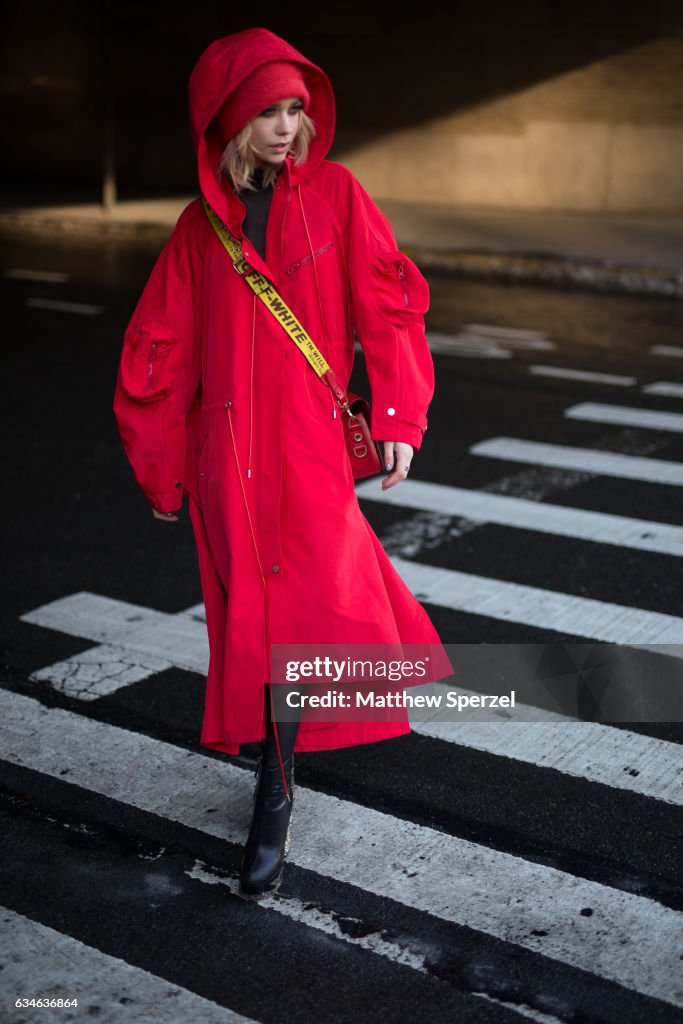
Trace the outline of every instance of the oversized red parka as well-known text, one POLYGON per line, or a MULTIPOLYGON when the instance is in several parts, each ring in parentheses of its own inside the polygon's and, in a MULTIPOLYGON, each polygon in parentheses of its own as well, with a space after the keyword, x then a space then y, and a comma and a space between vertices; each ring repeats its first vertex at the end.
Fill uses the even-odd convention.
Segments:
MULTIPOLYGON (((429 617, 397 573, 359 507, 336 401, 289 337, 236 271, 197 198, 184 209, 150 276, 125 334, 113 405, 120 435, 137 481, 156 511, 177 511, 186 494, 196 541, 207 621, 210 657, 200 744, 235 755, 241 743, 257 742, 265 737, 265 684, 270 679, 270 644, 440 644, 429 617)), ((365 355, 373 405, 372 430, 374 438, 420 446, 434 384, 433 365, 423 329, 430 294, 424 278, 398 247, 388 221, 347 168, 325 159, 334 135, 335 107, 331 84, 323 72, 284 41, 265 29, 250 29, 214 42, 201 56, 190 78, 190 111, 201 192, 243 247, 246 260, 270 279, 318 345, 342 386, 347 387, 354 356, 354 329, 365 355), (298 166, 288 156, 275 186, 267 226, 265 262, 242 232, 245 206, 217 169, 222 149, 214 118, 226 98, 253 69, 270 60, 293 60, 301 68, 311 97, 307 112, 317 128, 306 162, 298 166)), ((406 716, 400 722, 301 722, 294 750, 329 749, 389 738, 411 731, 406 716)))

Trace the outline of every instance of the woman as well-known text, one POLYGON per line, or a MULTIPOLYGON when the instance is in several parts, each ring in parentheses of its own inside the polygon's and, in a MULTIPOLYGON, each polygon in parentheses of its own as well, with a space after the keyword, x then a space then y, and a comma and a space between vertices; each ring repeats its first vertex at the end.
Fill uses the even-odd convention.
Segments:
MULTIPOLYGON (((114 404, 120 434, 136 477, 157 518, 175 523, 184 494, 188 496, 206 610, 210 657, 200 744, 235 755, 243 743, 262 742, 252 824, 241 864, 241 893, 256 898, 279 887, 288 845, 293 793, 293 752, 329 749, 391 738, 411 731, 406 716, 400 721, 274 723, 270 662, 271 644, 439 644, 439 637, 425 612, 398 575, 359 508, 336 401, 273 316, 234 269, 199 197, 184 210, 153 270, 125 334, 114 404)), ((429 289, 414 264, 398 250, 389 223, 347 168, 324 159, 334 138, 335 108, 331 84, 323 72, 282 39, 258 27, 217 40, 201 56, 192 73, 188 92, 201 196, 240 244, 248 264, 269 279, 303 324, 345 388, 353 365, 355 328, 364 351, 373 398, 372 435, 383 444, 389 488, 404 479, 426 428, 426 411, 433 392, 433 368, 423 329, 429 289)))

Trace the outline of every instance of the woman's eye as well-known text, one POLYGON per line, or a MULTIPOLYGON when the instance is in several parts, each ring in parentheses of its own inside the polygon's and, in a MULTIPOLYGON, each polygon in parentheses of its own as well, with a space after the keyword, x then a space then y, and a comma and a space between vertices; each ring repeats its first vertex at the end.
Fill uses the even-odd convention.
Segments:
MULTIPOLYGON (((277 112, 277 108, 273 107, 270 107, 263 110, 258 116, 261 117, 273 117, 277 112)), ((303 110, 303 103, 298 103, 290 107, 288 111, 291 116, 303 110)))

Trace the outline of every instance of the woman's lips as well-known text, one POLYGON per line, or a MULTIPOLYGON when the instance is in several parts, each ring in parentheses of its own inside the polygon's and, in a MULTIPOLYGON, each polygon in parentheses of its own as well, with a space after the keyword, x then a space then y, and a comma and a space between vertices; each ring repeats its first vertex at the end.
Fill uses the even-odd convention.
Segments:
POLYGON ((280 144, 275 144, 270 147, 274 149, 275 149, 279 151, 285 149, 289 147, 289 143, 282 143, 280 144))

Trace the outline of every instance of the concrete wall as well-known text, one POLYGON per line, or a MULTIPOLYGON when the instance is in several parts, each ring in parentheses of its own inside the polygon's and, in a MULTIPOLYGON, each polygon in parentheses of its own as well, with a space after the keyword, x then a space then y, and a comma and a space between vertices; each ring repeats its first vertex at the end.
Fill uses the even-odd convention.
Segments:
MULTIPOLYGON (((329 73, 338 101, 337 139, 329 156, 349 165, 375 197, 509 208, 680 213, 683 209, 683 7, 679 0, 619 3, 614 0, 483 0, 479 5, 455 0, 446 8, 349 0, 338 9, 310 0, 291 5, 261 0, 257 22, 284 36, 329 73)), ((0 25, 0 143, 5 181, 14 188, 97 196, 102 167, 104 95, 102 41, 107 9, 112 27, 116 165, 120 195, 189 193, 196 191, 196 173, 187 120, 186 80, 197 57, 214 38, 254 24, 254 16, 217 0, 147 0, 63 0, 59 5, 35 0, 31 5, 5 4, 0 25)))
POLYGON ((375 196, 403 200, 428 200, 455 204, 534 209, 585 211, 683 212, 683 35, 648 43, 492 99, 345 148, 340 158, 358 175, 375 196))

